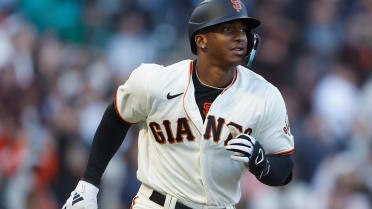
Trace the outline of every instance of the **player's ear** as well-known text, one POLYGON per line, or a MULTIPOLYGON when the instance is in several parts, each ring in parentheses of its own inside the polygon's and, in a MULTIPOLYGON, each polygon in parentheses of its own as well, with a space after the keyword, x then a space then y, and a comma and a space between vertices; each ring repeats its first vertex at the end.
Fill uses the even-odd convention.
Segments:
POLYGON ((207 39, 205 35, 203 34, 196 34, 194 38, 194 40, 198 49, 205 49, 207 45, 207 39))

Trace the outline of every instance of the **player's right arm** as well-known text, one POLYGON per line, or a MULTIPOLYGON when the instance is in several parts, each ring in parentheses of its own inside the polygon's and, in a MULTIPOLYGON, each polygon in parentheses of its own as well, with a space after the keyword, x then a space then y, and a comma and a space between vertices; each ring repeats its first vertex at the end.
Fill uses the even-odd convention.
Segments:
POLYGON ((148 110, 148 101, 146 89, 146 82, 147 74, 146 68, 141 66, 135 70, 125 84, 119 87, 114 101, 108 106, 96 131, 90 152, 87 166, 82 179, 65 203, 62 209, 97 209, 97 195, 99 191, 99 185, 103 174, 109 162, 122 143, 131 124, 134 123, 145 120, 148 110))
POLYGON ((80 180, 77 186, 68 199, 62 209, 97 209, 97 196, 99 189, 101 178, 109 162, 122 143, 131 124, 122 120, 118 113, 116 111, 114 102, 108 106, 96 131, 93 141, 88 161, 87 167, 84 173, 82 180, 80 180))

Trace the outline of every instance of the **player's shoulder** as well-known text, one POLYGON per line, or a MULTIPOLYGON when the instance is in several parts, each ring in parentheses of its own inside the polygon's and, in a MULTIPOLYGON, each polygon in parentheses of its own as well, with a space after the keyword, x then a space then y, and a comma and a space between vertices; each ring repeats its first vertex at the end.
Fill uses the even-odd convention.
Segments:
POLYGON ((258 95, 259 98, 265 98, 264 100, 271 103, 275 103, 280 100, 279 104, 283 102, 283 97, 279 89, 260 75, 254 72, 248 68, 242 66, 238 66, 238 80, 240 75, 240 86, 247 91, 252 93, 258 95))
POLYGON ((261 89, 264 90, 273 91, 277 91, 277 87, 275 87, 275 86, 260 75, 254 72, 248 68, 240 65, 237 68, 238 72, 241 77, 242 80, 248 85, 255 85, 261 89))
POLYGON ((170 86, 181 85, 186 82, 188 78, 191 60, 182 60, 182 61, 166 66, 161 65, 157 64, 144 63, 135 69, 130 76, 130 80, 136 82, 145 82, 152 87, 149 89, 160 89, 165 88, 170 86))
POLYGON ((173 64, 165 66, 163 65, 152 63, 143 63, 133 71, 137 71, 149 73, 154 73, 158 74, 167 73, 171 71, 183 71, 185 68, 188 69, 190 65, 191 60, 183 60, 173 64))
POLYGON ((140 64, 137 68, 133 70, 133 73, 148 73, 154 71, 158 71, 165 68, 164 66, 159 64, 153 63, 144 63, 140 64))
POLYGON ((167 66, 166 65, 165 70, 180 70, 189 69, 190 65, 192 61, 193 60, 185 59, 187 60, 183 60, 167 66))

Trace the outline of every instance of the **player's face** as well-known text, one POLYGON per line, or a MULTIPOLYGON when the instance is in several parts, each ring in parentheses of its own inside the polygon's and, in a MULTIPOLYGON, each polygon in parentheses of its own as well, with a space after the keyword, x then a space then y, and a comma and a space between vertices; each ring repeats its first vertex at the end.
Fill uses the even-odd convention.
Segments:
POLYGON ((208 32, 206 34, 208 53, 213 57, 217 59, 226 64, 233 65, 241 64, 243 61, 247 53, 247 27, 242 21, 238 20, 221 24, 215 26, 208 32))

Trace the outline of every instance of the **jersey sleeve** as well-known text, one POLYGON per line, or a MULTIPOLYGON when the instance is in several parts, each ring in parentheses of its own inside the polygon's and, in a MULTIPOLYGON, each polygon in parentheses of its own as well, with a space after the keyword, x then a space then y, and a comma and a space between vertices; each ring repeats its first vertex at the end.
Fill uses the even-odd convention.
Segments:
POLYGON ((294 152, 294 141, 293 136, 290 131, 288 117, 284 100, 278 89, 274 86, 269 94, 268 94, 266 103, 264 109, 264 114, 263 119, 261 123, 260 129, 256 139, 258 140, 264 149, 267 155, 290 154, 294 152))
POLYGON ((151 72, 151 67, 156 67, 156 65, 152 66, 143 64, 133 71, 128 79, 124 84, 119 86, 116 95, 115 100, 116 110, 120 116, 123 120, 129 123, 136 123, 141 121, 145 121, 150 110, 150 101, 148 89, 148 83, 149 75, 151 72))

